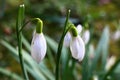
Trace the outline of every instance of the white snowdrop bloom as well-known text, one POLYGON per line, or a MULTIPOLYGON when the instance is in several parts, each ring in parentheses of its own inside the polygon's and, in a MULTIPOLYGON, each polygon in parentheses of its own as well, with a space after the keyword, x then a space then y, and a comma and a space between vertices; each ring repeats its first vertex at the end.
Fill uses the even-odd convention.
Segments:
POLYGON ((44 33, 36 33, 35 31, 35 35, 34 33, 31 45, 31 54, 33 59, 38 63, 44 58, 46 53, 47 47, 45 38, 43 34, 44 33))
POLYGON ((93 80, 99 80, 97 75, 93 75, 93 80))
POLYGON ((83 33, 82 38, 85 44, 87 44, 88 43, 90 38, 90 34, 89 30, 87 30, 83 33))
POLYGON ((69 47, 70 46, 71 36, 70 32, 67 32, 64 38, 64 43, 62 44, 66 47, 69 47))
MULTIPOLYGON (((66 47, 69 47, 70 46, 70 42, 72 38, 71 33, 69 32, 67 32, 64 38, 64 43, 62 44, 66 47)), ((76 27, 78 32, 78 34, 80 34, 82 30, 82 25, 78 24, 80 25, 76 25, 78 26, 76 27)))
POLYGON ((95 56, 95 49, 93 44, 90 44, 89 49, 89 58, 92 60, 95 56))
POLYGON ((77 27, 78 34, 80 34, 82 30, 82 25, 78 24, 77 27))
POLYGON ((119 40, 120 38, 120 30, 117 30, 113 35, 113 39, 115 40, 119 40))
POLYGON ((107 71, 112 67, 115 62, 117 58, 115 56, 111 56, 108 60, 106 65, 105 68, 107 71))
POLYGON ((82 61, 84 57, 85 53, 85 45, 81 37, 79 35, 76 37, 73 36, 71 42, 70 43, 70 47, 71 53, 73 58, 78 59, 80 61, 82 61))

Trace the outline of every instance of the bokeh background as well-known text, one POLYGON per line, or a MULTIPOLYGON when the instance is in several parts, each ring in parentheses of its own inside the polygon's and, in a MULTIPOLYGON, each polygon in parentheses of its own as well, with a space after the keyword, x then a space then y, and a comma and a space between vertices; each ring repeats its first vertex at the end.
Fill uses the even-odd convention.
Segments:
MULTIPOLYGON (((80 24, 83 25, 87 22, 89 25, 89 27, 94 29, 91 40, 91 43, 94 47, 96 49, 104 29, 107 26, 109 29, 109 36, 108 57, 115 56, 120 57, 120 32, 117 34, 118 36, 117 40, 115 36, 116 31, 120 31, 120 0, 0 0, 0 41, 5 41, 11 45, 16 49, 17 47, 16 28, 16 22, 19 4, 25 4, 25 21, 29 20, 32 18, 38 17, 43 20, 44 26, 43 30, 44 34, 48 36, 52 39, 58 43, 60 39, 62 33, 67 11, 69 9, 71 10, 70 19, 70 21, 76 25, 80 24)), ((11 72, 12 72, 17 75, 22 76, 22 74, 19 62, 14 58, 11 51, 2 44, 0 44, 0 80, 16 80, 18 79, 14 79, 10 74, 4 73, 4 70, 11 72), (4 69, 3 71, 1 70, 4 69)), ((24 27, 23 34, 29 44, 31 43, 32 35, 34 28, 35 30, 35 26, 33 23, 29 23, 25 28, 24 27)), ((54 72, 55 66, 53 67, 52 68, 53 64, 49 63, 49 56, 47 55, 46 59, 48 58, 48 60, 45 60, 45 64, 48 68, 53 74, 54 76, 54 72)), ((109 80, 119 80, 118 76, 116 76, 117 74, 109 80)), ((34 77, 33 77, 30 72, 29 74, 30 80, 38 79, 34 77)), ((76 79, 74 75, 72 78, 66 78, 66 80, 74 80, 76 79)), ((55 63, 55 58, 54 51, 51 52, 53 52, 52 57, 54 58, 53 60, 55 63)), ((82 70, 80 69, 79 71, 80 64, 80 62, 77 67, 78 72, 82 70)), ((80 72, 77 79, 81 79, 81 72, 80 72)), ((24 46, 22 47, 27 51, 27 48, 24 46)), ((101 62, 101 58, 99 58, 99 62, 101 62)), ((27 52, 29 53, 31 52, 29 51, 27 52)), ((49 45, 50 49, 52 46, 50 47, 49 45)), ((48 77, 47 80, 49 80, 48 77)))

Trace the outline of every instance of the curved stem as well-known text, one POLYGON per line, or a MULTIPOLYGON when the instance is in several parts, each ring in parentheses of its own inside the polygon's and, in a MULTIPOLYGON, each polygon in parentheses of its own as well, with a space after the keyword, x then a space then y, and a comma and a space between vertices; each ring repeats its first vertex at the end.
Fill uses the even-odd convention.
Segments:
POLYGON ((34 18, 30 20, 23 24, 19 31, 19 34, 23 29, 28 23, 33 21, 38 20, 38 18, 34 18))
MULTIPOLYGON (((24 62, 22 54, 22 31, 23 29, 29 22, 37 20, 38 22, 39 18, 34 18, 28 21, 22 25, 22 19, 18 19, 22 17, 20 16, 18 16, 18 18, 16 26, 17 36, 18 46, 18 50, 20 62, 23 73, 25 80, 29 80, 27 73, 24 66, 24 62), (21 28, 21 26, 22 26, 22 27, 21 28)), ((20 14, 21 13, 17 14, 20 15, 20 14)), ((21 11, 21 6, 20 9, 21 11)))
POLYGON ((67 14, 66 20, 63 33, 62 32, 62 37, 61 38, 58 46, 57 55, 56 68, 56 80, 59 80, 59 65, 61 54, 63 43, 64 38, 66 33, 66 30, 67 26, 70 13, 70 9, 67 14))
POLYGON ((23 73, 25 80, 29 80, 28 77, 27 72, 24 66, 24 62, 22 52, 22 38, 21 40, 22 36, 22 33, 19 33, 18 36, 19 37, 18 40, 18 46, 19 48, 18 49, 20 62, 23 73))

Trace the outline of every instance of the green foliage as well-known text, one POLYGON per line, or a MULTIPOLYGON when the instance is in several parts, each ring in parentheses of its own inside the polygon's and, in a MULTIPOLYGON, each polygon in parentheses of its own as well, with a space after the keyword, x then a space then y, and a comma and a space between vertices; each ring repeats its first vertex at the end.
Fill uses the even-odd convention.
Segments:
MULTIPOLYGON (((80 80, 82 77, 82 80, 94 80, 94 76, 98 76, 97 77, 102 80, 107 80, 107 78, 111 78, 108 80, 118 80, 120 77, 118 76, 120 73, 119 56, 117 57, 117 61, 108 72, 105 67, 108 62, 109 57, 113 55, 118 55, 120 51, 119 47, 119 41, 114 41, 116 40, 111 39, 112 35, 117 29, 119 25, 114 23, 118 22, 120 10, 119 9, 119 0, 107 0, 110 2, 105 3, 101 2, 104 0, 97 0, 99 1, 91 0, 92 1, 86 0, 54 0, 17 0, 19 1, 11 0, 1 0, 0 3, 0 28, 1 26, 0 33, 0 61, 0 73, 9 77, 16 80, 23 80, 21 73, 19 74, 13 71, 12 71, 12 67, 10 67, 11 70, 7 70, 6 67, 2 66, 2 62, 6 64, 5 66, 9 66, 7 62, 9 61, 4 61, 4 56, 10 54, 14 57, 10 57, 11 62, 14 58, 17 62, 19 62, 17 45, 16 44, 16 36, 15 27, 16 17, 18 8, 18 4, 25 3, 26 7, 25 14, 25 21, 32 17, 39 17, 43 20, 44 28, 43 30, 46 35, 45 37, 47 41, 47 54, 45 59, 39 64, 38 64, 31 58, 30 53, 31 48, 30 45, 31 38, 31 34, 33 30, 32 31, 30 30, 34 28, 34 24, 28 24, 28 25, 23 31, 22 41, 23 43, 23 50, 22 48, 23 57, 25 61, 25 67, 29 73, 29 77, 31 77, 36 80, 55 80, 56 55, 58 46, 58 42, 60 38, 61 34, 61 32, 63 29, 63 24, 65 21, 65 15, 67 11, 67 9, 71 9, 71 14, 70 21, 76 24, 80 23, 83 24, 88 23, 91 30, 92 27, 91 36, 91 38, 89 42, 86 46, 86 54, 84 59, 82 62, 78 62, 72 58, 70 52, 68 48, 63 47, 60 65, 60 73, 61 79, 66 80, 80 80), (94 47, 93 56, 91 59, 91 53, 89 52, 92 52, 90 48, 91 45, 95 46, 94 47), (2 53, 3 57, 1 58, 2 53), (108 25, 108 27, 105 26, 108 25)), ((11 65, 15 65, 17 64, 13 64, 11 65)))
MULTIPOLYGON (((79 73, 79 77, 83 72, 84 74, 84 71, 87 67, 87 70, 89 71, 85 72, 86 74, 82 76, 83 80, 87 80, 86 78, 88 74, 88 79, 89 80, 89 78, 91 78, 95 75, 99 76, 97 77, 102 76, 100 75, 104 76, 106 72, 105 69, 106 60, 108 56, 108 50, 107 52, 108 47, 109 37, 109 29, 107 26, 104 30, 100 40, 98 44, 98 46, 94 53, 94 57, 91 61, 90 57, 87 56, 88 58, 90 60, 89 62, 88 60, 86 64, 85 61, 83 61, 83 65, 85 63, 85 64, 82 68, 83 69, 82 73, 80 72, 82 71, 78 72, 77 72, 77 68, 79 69, 79 68, 81 69, 81 67, 77 67, 73 67, 73 72, 70 67, 71 65, 68 65, 68 68, 64 67, 64 65, 66 65, 71 62, 72 59, 70 58, 67 58, 69 53, 68 53, 66 48, 63 48, 63 55, 61 59, 62 61, 61 65, 63 65, 62 69, 63 68, 61 72, 67 73, 63 75, 68 77, 65 78, 68 79, 69 79, 68 75, 71 76, 69 75, 76 77, 77 79, 78 75, 75 75, 74 71, 75 72, 76 72, 79 73), (97 65, 101 65, 101 67, 98 71, 97 67, 96 69, 97 65), (100 58, 100 54, 102 59, 101 63, 98 61, 100 58), (91 63, 90 65, 88 64, 91 63), (68 61, 66 60, 68 59, 68 61), (64 69, 65 71, 63 71, 64 69), (66 62, 67 61, 67 64, 66 62)), ((24 38, 26 37, 23 37, 23 44, 27 49, 29 51, 23 50, 22 51, 25 62, 25 66, 27 70, 32 76, 33 77, 37 80, 39 79, 44 80, 51 79, 49 80, 54 80, 55 78, 54 71, 55 67, 54 56, 56 52, 58 44, 53 40, 50 37, 46 36, 47 42, 49 48, 47 52, 47 54, 48 58, 44 58, 46 59, 44 60, 39 64, 36 63, 31 57, 29 53, 30 51, 30 46, 29 42, 24 38), (51 65, 53 67, 48 67, 51 65), (54 54, 51 53, 54 52, 54 54)), ((19 61, 18 58, 18 54, 17 49, 7 42, 3 40, 2 39, 0 43, 4 46, 10 51, 11 51, 10 54, 12 54, 14 58, 18 61, 19 61)), ((79 64, 77 63, 76 62, 75 60, 73 63, 72 61, 72 65, 76 66, 73 64, 79 64)), ((88 52, 86 49, 86 55, 88 55, 89 51, 90 53, 89 49, 88 52)), ((89 46, 88 44, 86 47, 89 46)), ((3 73, 6 74, 7 76, 7 73, 3 73)), ((89 44, 91 44, 90 42, 89 44)))

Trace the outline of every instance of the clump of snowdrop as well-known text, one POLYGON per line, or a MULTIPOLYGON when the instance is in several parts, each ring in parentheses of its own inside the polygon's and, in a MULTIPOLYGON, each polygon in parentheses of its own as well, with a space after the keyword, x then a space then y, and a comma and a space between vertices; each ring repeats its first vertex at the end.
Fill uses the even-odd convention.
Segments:
POLYGON ((45 58, 47 48, 46 41, 46 40, 43 33, 42 32, 43 22, 39 19, 38 18, 37 27, 36 25, 36 30, 33 35, 33 38, 31 44, 31 54, 33 59, 38 63, 42 60, 43 60, 44 56, 45 58))
POLYGON ((67 46, 67 47, 70 46, 71 53, 73 58, 78 59, 76 60, 82 61, 84 57, 85 53, 85 45, 82 39, 78 33, 80 33, 82 30, 82 28, 80 24, 77 28, 73 25, 72 26, 69 33, 68 31, 64 39, 64 45, 67 46), (67 44, 68 45, 66 45, 66 44, 67 44))
MULTIPOLYGON (((87 44, 89 42, 90 38, 90 31, 88 30, 84 30, 84 31, 81 36, 85 44, 87 44)), ((70 46, 70 42, 72 38, 72 37, 69 31, 68 31, 65 36, 64 41, 64 43, 63 43, 65 47, 69 47, 70 46)), ((78 26, 76 27, 79 35, 81 34, 82 30, 82 25, 78 24, 80 25, 76 25, 78 26)))

